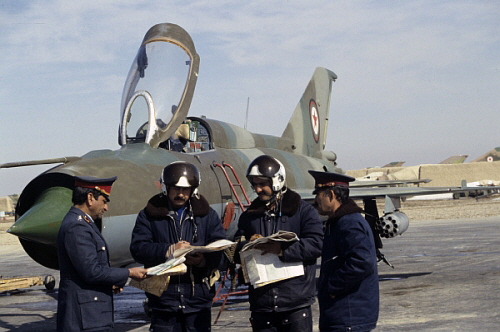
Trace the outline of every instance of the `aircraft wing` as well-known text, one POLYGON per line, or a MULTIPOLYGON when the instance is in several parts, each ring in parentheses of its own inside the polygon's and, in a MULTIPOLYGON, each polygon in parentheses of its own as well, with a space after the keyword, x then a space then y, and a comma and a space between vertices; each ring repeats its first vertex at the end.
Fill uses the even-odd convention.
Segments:
POLYGON ((349 196, 354 199, 361 199, 383 197, 388 196, 402 198, 400 197, 427 195, 445 193, 453 193, 490 190, 498 190, 500 187, 489 186, 487 187, 398 187, 368 188, 351 188, 349 196))
POLYGON ((69 156, 71 157, 49 158, 51 159, 36 160, 24 161, 16 162, 12 162, 0 164, 0 168, 11 168, 27 166, 39 165, 46 164, 62 163, 65 164, 69 162, 80 160, 83 158, 75 156, 69 156))
POLYGON ((353 182, 350 184, 350 188, 374 187, 384 187, 397 186, 401 185, 405 186, 409 184, 427 183, 431 182, 431 179, 417 179, 415 180, 361 180, 357 180, 353 182))
MULTIPOLYGON (((500 187, 492 186, 470 187, 465 186, 459 187, 368 187, 350 187, 349 197, 353 199, 364 199, 385 197, 389 196, 390 197, 400 198, 410 196, 432 195, 437 194, 454 193, 469 192, 492 191, 496 191, 500 190, 500 187)), ((314 195, 312 194, 314 187, 309 190, 307 189, 295 190, 306 200, 314 200, 314 195)), ((390 183, 384 184, 384 182, 392 182, 390 181, 369 181, 375 183, 380 182, 381 186, 394 184, 398 184, 402 181, 394 181, 397 183, 390 183)), ((372 186, 376 184, 369 184, 372 186)))
MULTIPOLYGON (((400 208, 400 199, 409 196, 415 196, 439 194, 446 193, 452 193, 475 192, 477 197, 479 192, 489 191, 498 192, 500 187, 494 186, 489 186, 471 187, 463 186, 461 187, 354 187, 350 188, 350 192, 349 196, 353 199, 359 199, 366 200, 378 198, 386 198, 386 208, 383 213, 391 213, 400 208), (387 200, 391 200, 392 204, 388 205, 387 200)), ((303 189, 298 191, 304 200, 309 202, 313 202, 315 197, 312 193, 314 189, 308 190, 303 189)))
MULTIPOLYGON (((386 238, 392 238, 405 232, 409 226, 409 218, 400 210, 402 198, 409 196, 416 196, 449 193, 453 193, 474 192, 476 197, 485 196, 490 193, 499 193, 500 187, 490 186, 469 187, 465 186, 459 187, 378 187, 350 188, 350 197, 353 199, 359 199, 363 200, 363 208, 365 212, 365 217, 374 231, 381 237, 386 238), (385 203, 382 217, 379 217, 376 198, 385 198, 385 203)), ((314 196, 311 191, 303 190, 299 191, 303 199, 314 204, 314 196)), ((377 248, 382 248, 382 244, 379 236, 374 236, 376 242, 377 248)), ((380 259, 385 261, 390 265, 381 254, 380 259)))

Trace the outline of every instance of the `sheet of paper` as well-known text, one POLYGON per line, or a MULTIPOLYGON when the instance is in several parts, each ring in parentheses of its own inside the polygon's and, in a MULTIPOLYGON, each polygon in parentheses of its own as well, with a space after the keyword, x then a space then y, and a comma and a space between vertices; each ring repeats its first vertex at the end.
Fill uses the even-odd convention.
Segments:
POLYGON ((267 284, 295 277, 300 276, 304 274, 303 262, 282 262, 277 254, 268 253, 262 256, 262 251, 255 249, 250 249, 245 251, 241 251, 240 254, 245 281, 257 288, 267 284))
POLYGON ((167 273, 170 269, 175 267, 181 264, 185 261, 185 257, 181 257, 175 258, 168 260, 165 262, 156 266, 146 269, 148 270, 147 274, 151 276, 161 275, 167 273))
POLYGON ((222 239, 213 242, 205 246, 191 246, 184 248, 175 250, 173 254, 175 258, 184 256, 189 253, 204 253, 217 251, 224 250, 231 247, 236 245, 236 242, 233 242, 226 239, 222 239))
POLYGON ((249 242, 243 246, 242 250, 240 251, 245 251, 253 248, 257 245, 262 243, 266 243, 275 241, 284 242, 292 242, 299 241, 299 239, 295 233, 293 232, 279 230, 278 232, 266 237, 261 237, 249 242))
POLYGON ((168 270, 169 271, 162 274, 153 276, 143 280, 138 281, 131 279, 129 285, 145 291, 154 295, 159 296, 167 289, 170 280, 170 276, 176 275, 183 274, 187 272, 187 266, 181 262, 181 264, 173 267, 168 270))

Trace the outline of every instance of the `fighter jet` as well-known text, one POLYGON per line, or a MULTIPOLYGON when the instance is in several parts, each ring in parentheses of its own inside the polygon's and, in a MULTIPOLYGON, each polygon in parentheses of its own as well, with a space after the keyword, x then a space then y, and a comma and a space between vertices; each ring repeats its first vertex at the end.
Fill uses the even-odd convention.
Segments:
MULTIPOLYGON (((272 155, 283 163, 287 173, 287 186, 299 192, 305 200, 312 202, 314 182, 307 170, 338 172, 335 153, 325 150, 332 84, 337 78, 336 74, 325 68, 316 69, 281 136, 261 135, 219 120, 187 116, 195 88, 200 60, 191 37, 183 28, 174 24, 164 23, 153 26, 146 34, 134 59, 124 86, 118 140, 121 147, 117 150, 102 150, 92 151, 82 156, 3 164, 0 168, 49 163, 60 164, 34 178, 22 191, 16 207, 16 221, 7 232, 18 236, 25 251, 37 262, 49 268, 58 269, 56 239, 60 223, 72 204, 71 199, 75 176, 118 177, 114 184, 109 209, 99 224, 102 233, 108 243, 111 266, 126 266, 134 262, 129 251, 131 234, 138 212, 144 208, 149 198, 159 192, 158 181, 162 168, 175 161, 182 160, 197 165, 201 174, 201 184, 199 190, 221 217, 229 238, 234 235, 237 218, 255 196, 245 176, 247 167, 252 160, 262 154, 272 155)), ((353 198, 363 199, 373 227, 377 227, 376 238, 380 240, 379 234, 388 237, 400 234, 408 228, 408 218, 400 210, 400 198, 409 195, 427 194, 446 191, 468 190, 461 188, 373 188, 366 183, 357 188, 355 183, 350 193, 353 198), (379 219, 375 201, 375 197, 387 197, 384 216, 379 219)))
POLYGON ((497 147, 480 156, 473 160, 472 162, 491 162, 500 160, 500 147, 497 147))
POLYGON ((383 166, 382 167, 382 168, 391 167, 400 167, 406 162, 404 161, 393 161, 395 162, 391 162, 383 166))
POLYGON ((451 156, 440 162, 439 164, 460 164, 464 163, 468 156, 467 154, 460 154, 462 155, 457 155, 451 156))

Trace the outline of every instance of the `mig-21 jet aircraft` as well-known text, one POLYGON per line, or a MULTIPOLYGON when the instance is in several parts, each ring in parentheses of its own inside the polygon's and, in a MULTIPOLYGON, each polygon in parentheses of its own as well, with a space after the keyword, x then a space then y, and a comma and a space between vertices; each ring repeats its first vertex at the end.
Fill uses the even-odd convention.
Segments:
MULTIPOLYGON (((49 163, 60 163, 32 180, 21 193, 16 209, 16 221, 7 232, 18 236, 26 252, 37 262, 49 268, 57 269, 56 237, 62 220, 72 204, 71 199, 75 176, 91 176, 103 178, 117 176, 108 210, 99 225, 109 247, 111 266, 126 266, 134 262, 129 251, 131 234, 138 212, 144 208, 149 198, 159 192, 158 179, 163 168, 170 163, 181 160, 192 163, 200 170, 201 180, 199 191, 219 214, 230 238, 234 233, 238 217, 255 195, 244 175, 249 163, 259 155, 266 154, 277 158, 285 165, 287 186, 301 194, 304 199, 313 202, 314 181, 307 171, 312 170, 338 172, 335 153, 324 150, 327 132, 332 84, 338 78, 333 72, 324 68, 316 69, 286 127, 281 136, 255 134, 237 126, 218 120, 187 116, 198 76, 199 58, 192 39, 185 30, 174 24, 165 23, 153 26, 145 35, 130 69, 124 88, 121 106, 121 121, 119 125, 119 150, 94 150, 82 156, 3 164, 0 168, 49 163)), ((365 181, 358 187, 355 182, 351 189, 351 197, 363 200, 368 219, 374 229, 380 247, 380 236, 389 237, 399 235, 408 228, 408 218, 400 210, 400 198, 405 196, 469 190, 478 188, 446 188, 390 187, 378 188, 365 181), (386 197, 384 215, 379 218, 375 202, 376 197, 386 197)))

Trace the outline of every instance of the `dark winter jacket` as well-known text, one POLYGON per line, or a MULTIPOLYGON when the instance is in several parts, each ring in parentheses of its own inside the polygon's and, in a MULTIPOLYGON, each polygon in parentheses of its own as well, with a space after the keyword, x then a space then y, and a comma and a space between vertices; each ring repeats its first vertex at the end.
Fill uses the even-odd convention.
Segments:
POLYGON ((270 312, 274 311, 281 312, 308 306, 314 302, 316 289, 315 285, 316 265, 317 258, 320 256, 322 244, 322 224, 315 209, 309 204, 302 200, 298 193, 288 189, 282 198, 281 215, 273 218, 266 217, 266 204, 258 198, 252 202, 251 206, 240 216, 237 235, 244 235, 247 240, 254 234, 260 234, 264 236, 268 236, 280 230, 295 232, 300 240, 287 246, 282 246, 282 255, 281 260, 285 262, 303 262, 304 268, 304 275, 257 288, 249 287, 249 294, 250 310, 256 312, 270 312))
POLYGON ((338 208, 333 216, 326 222, 324 244, 322 254, 322 261, 318 289, 318 300, 320 308, 320 315, 319 326, 321 331, 367 331, 375 329, 379 311, 379 285, 375 247, 372 232, 368 224, 361 214, 361 210, 354 201, 350 200, 338 208))
MULTIPOLYGON (((138 215, 132 235, 130 250, 133 258, 147 268, 166 262, 166 254, 169 246, 182 240, 187 241, 192 245, 201 246, 226 237, 219 217, 202 195, 199 199, 192 196, 185 211, 182 223, 175 220, 175 213, 169 210, 168 199, 165 195, 160 194, 151 198, 146 207, 138 215)), ((218 252, 205 255, 206 264, 202 267, 188 266, 188 272, 179 276, 171 276, 169 285, 160 298, 146 292, 150 306, 154 309, 164 310, 172 312, 180 310, 186 313, 195 312, 211 306, 215 291, 213 285, 209 285, 209 277, 219 267, 223 253, 218 252)))
POLYGON ((107 245, 96 225, 82 210, 72 207, 66 215, 59 230, 57 241, 57 247, 60 272, 60 280, 58 296, 57 323, 57 330, 66 332, 71 331, 88 331, 112 329, 114 320, 113 315, 113 285, 123 287, 128 279, 129 271, 125 268, 111 268, 109 264, 109 257, 107 245))

